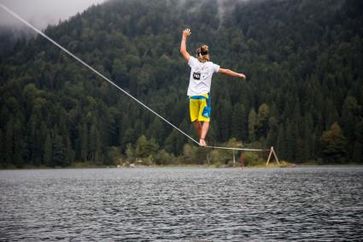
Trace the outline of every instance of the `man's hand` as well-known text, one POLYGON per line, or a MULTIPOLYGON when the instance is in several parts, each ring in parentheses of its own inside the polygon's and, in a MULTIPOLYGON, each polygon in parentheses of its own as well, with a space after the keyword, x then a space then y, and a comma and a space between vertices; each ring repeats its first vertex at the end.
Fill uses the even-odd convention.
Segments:
POLYGON ((183 37, 185 37, 185 38, 190 36, 191 34, 191 30, 188 28, 187 28, 183 30, 183 37))
POLYGON ((239 73, 239 78, 244 79, 246 79, 246 75, 242 73, 239 73))

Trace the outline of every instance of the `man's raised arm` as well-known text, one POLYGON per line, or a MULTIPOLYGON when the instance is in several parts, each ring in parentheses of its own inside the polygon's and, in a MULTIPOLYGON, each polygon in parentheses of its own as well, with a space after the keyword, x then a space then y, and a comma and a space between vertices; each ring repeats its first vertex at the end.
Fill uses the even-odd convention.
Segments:
POLYGON ((180 48, 180 52, 184 58, 188 63, 190 56, 191 55, 187 52, 186 43, 187 39, 191 34, 191 32, 189 28, 188 28, 184 30, 183 30, 182 34, 182 38, 180 48))

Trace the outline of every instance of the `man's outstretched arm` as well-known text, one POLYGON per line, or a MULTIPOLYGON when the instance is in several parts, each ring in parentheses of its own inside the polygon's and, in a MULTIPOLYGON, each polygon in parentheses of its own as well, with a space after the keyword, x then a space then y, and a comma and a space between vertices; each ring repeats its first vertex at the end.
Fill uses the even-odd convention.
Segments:
POLYGON ((190 29, 186 28, 188 29, 183 30, 182 34, 182 38, 180 48, 180 52, 184 58, 188 63, 190 56, 191 55, 187 52, 186 43, 187 39, 191 34, 191 33, 190 29))
POLYGON ((229 69, 219 68, 218 74, 219 73, 221 73, 229 76, 234 77, 245 79, 246 79, 246 78, 245 74, 241 73, 238 73, 233 71, 229 69))

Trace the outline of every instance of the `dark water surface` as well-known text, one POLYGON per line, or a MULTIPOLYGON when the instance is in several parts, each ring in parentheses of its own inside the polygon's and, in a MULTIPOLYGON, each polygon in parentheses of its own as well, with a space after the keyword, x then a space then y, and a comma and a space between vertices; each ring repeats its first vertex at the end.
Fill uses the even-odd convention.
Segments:
POLYGON ((363 241, 363 167, 312 167, 308 168, 254 169, 157 168, 147 169, 85 169, 0 171, 0 240, 18 241, 63 240, 70 241, 158 240, 267 241, 303 240, 338 241, 363 241))

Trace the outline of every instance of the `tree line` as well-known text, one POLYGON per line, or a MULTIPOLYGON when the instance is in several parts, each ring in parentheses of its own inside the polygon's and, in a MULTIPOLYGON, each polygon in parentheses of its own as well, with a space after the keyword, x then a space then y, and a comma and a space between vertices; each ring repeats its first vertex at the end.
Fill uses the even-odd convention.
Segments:
MULTIPOLYGON (((189 68, 178 53, 181 34, 183 27, 192 27, 192 36, 188 45, 191 54, 201 42, 210 45, 212 62, 247 73, 247 80, 243 81, 217 76, 213 80, 211 95, 212 103, 212 122, 207 143, 260 148, 274 146, 280 159, 296 162, 317 161, 324 163, 363 162, 363 57, 362 3, 357 0, 327 0, 234 2, 232 7, 216 1, 166 0, 149 1, 135 0, 119 0, 92 7, 57 26, 50 26, 44 32, 160 114, 189 134, 195 134, 189 121, 187 91, 189 68)), ((171 127, 77 63, 42 37, 15 40, 2 33, 0 37, 3 46, 9 46, 9 50, 0 52, 0 167, 48 166, 69 166, 76 162, 85 162, 96 165, 110 165, 120 162, 139 162, 143 164, 163 164, 185 163, 189 164, 226 163, 231 159, 230 152, 200 149, 171 127)))

